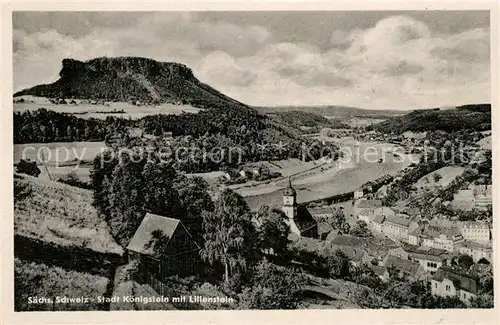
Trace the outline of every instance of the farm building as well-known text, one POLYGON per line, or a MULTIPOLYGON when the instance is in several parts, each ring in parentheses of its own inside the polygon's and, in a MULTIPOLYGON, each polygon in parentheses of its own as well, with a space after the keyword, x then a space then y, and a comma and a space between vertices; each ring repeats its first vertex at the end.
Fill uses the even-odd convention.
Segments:
POLYGON ((165 289, 163 284, 164 278, 174 275, 184 277, 192 274, 199 269, 199 253, 200 248, 180 220, 147 213, 134 235, 127 248, 129 261, 137 261, 139 265, 139 274, 142 280, 152 286, 158 293, 163 294, 165 289))

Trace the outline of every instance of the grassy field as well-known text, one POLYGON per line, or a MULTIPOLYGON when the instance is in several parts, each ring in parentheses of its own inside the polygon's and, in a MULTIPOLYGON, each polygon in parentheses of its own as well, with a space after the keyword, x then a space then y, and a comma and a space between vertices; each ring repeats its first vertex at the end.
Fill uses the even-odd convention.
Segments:
POLYGON ((457 166, 448 166, 437 170, 424 176, 418 180, 414 185, 418 188, 432 188, 440 186, 444 187, 451 183, 458 175, 462 174, 465 168, 457 166), (434 174, 439 174, 442 178, 437 182, 434 181, 434 174))
MULTIPOLYGON (((85 182, 90 182, 90 165, 83 165, 79 166, 70 166, 52 167, 48 167, 52 180, 57 180, 66 176, 70 173, 74 172, 78 177, 80 181, 85 182)), ((44 180, 50 181, 49 175, 46 169, 40 166, 41 174, 39 175, 39 179, 44 180)))
MULTIPOLYGON (((385 121, 385 119, 371 118, 365 118, 353 117, 355 118, 350 118, 342 120, 342 122, 354 128, 355 127, 362 127, 378 123, 385 121)), ((335 116, 327 116, 325 117, 331 119, 336 118, 335 116)))
POLYGON ((46 181, 29 176, 22 175, 14 178, 14 187, 25 187, 30 193, 20 198, 15 198, 14 207, 14 229, 17 234, 65 246, 73 246, 91 249, 98 252, 122 254, 123 250, 113 239, 105 222, 91 204, 93 195, 90 191, 55 182, 46 181))
POLYGON ((489 136, 485 137, 477 142, 478 145, 483 149, 487 150, 491 150, 492 148, 492 138, 490 134, 489 136))
POLYGON ((101 310, 105 309, 105 305, 97 303, 97 296, 102 296, 106 294, 109 279, 105 277, 73 271, 69 271, 58 267, 49 266, 41 263, 27 262, 16 258, 14 262, 15 264, 15 311, 50 311, 54 310, 58 311, 67 310, 79 311, 92 310, 101 310), (28 297, 43 297, 55 300, 57 296, 72 298, 82 297, 95 298, 95 300, 84 303, 43 303, 39 304, 29 303, 28 297))
POLYGON ((14 144, 14 163, 18 163, 21 158, 39 162, 40 163, 44 160, 52 165, 56 163, 71 162, 78 160, 91 161, 106 148, 104 142, 54 142, 52 143, 40 143, 18 144, 14 144))
MULTIPOLYGON (((82 118, 97 118, 104 119, 108 116, 114 116, 126 118, 138 119, 147 115, 160 114, 182 114, 182 112, 196 113, 202 110, 188 105, 163 104, 154 106, 138 106, 122 102, 109 102, 105 104, 100 104, 94 105, 82 100, 76 100, 77 105, 71 104, 53 104, 46 98, 30 96, 21 96, 15 98, 15 100, 24 99, 25 103, 13 103, 14 112, 19 112, 32 110, 36 110, 42 107, 57 112, 75 114, 82 118)), ((70 103, 70 98, 65 100, 70 103)))

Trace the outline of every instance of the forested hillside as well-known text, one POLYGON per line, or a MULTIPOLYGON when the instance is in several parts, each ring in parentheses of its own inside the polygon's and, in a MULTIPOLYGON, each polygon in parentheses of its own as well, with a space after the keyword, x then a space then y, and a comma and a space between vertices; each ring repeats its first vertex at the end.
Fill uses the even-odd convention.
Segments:
POLYGON ((399 134, 407 131, 420 132, 426 132, 439 130, 448 132, 452 132, 467 129, 473 129, 477 131, 491 130, 491 104, 480 104, 478 105, 468 105, 460 106, 454 109, 439 110, 441 109, 417 110, 403 116, 395 117, 375 125, 372 127, 377 131, 385 133, 392 133, 399 134))

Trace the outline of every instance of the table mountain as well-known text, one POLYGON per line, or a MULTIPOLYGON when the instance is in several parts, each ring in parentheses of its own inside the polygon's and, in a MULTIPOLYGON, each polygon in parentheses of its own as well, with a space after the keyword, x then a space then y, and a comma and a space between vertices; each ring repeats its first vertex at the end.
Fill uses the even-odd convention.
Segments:
POLYGON ((89 60, 84 62, 72 59, 63 59, 62 64, 62 69, 59 74, 61 79, 51 84, 37 86, 17 92, 14 96, 29 95, 52 98, 71 98, 128 102, 155 103, 161 103, 165 102, 183 104, 189 104, 196 107, 204 108, 226 106, 246 106, 199 81, 193 74, 192 70, 183 64, 168 62, 159 62, 151 59, 139 57, 121 57, 111 58, 103 57, 89 60))

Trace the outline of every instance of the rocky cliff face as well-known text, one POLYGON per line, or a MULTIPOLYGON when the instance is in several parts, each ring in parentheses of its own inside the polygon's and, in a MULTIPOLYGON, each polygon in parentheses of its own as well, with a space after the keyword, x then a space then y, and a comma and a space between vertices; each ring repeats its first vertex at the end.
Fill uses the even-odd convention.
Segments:
POLYGON ((61 78, 53 84, 36 86, 19 92, 13 96, 32 95, 53 98, 57 97, 87 99, 102 99, 110 101, 118 101, 152 103, 159 103, 164 102, 189 104, 199 107, 218 107, 225 105, 246 106, 226 96, 207 85, 200 82, 193 74, 190 68, 182 64, 166 62, 159 62, 151 59, 136 57, 123 57, 111 58, 103 57, 82 62, 74 59, 63 59, 62 64, 62 69, 59 74, 61 78))

